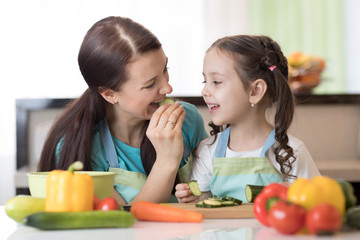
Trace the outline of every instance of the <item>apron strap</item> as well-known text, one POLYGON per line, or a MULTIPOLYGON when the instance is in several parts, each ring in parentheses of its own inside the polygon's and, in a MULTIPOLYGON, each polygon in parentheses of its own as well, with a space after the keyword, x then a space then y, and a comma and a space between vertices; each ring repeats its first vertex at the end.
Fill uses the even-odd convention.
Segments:
MULTIPOLYGON (((214 153, 215 158, 222 158, 226 156, 226 153, 228 142, 230 131, 230 127, 229 127, 225 129, 220 136, 219 141, 216 147, 215 154, 214 153)), ((269 150, 276 141, 275 138, 275 129, 273 129, 269 135, 263 147, 260 157, 265 157, 266 152, 269 150)))
POLYGON ((115 148, 107 123, 105 118, 99 122, 100 134, 101 138, 105 151, 107 157, 111 168, 120 168, 119 165, 115 148))
MULTIPOLYGON (((107 124, 105 117, 104 119, 99 122, 100 134, 101 138, 105 151, 107 157, 111 168, 120 168, 117 155, 115 148, 110 131, 107 124)), ((186 145, 185 143, 184 145, 183 158, 186 159, 190 156, 190 151, 186 145)))
POLYGON ((273 129, 269 135, 265 143, 261 152, 260 157, 265 157, 266 152, 269 150, 276 141, 275 138, 275 129, 273 129))
POLYGON ((220 136, 219 141, 216 147, 215 154, 214 153, 215 158, 221 158, 226 156, 226 153, 228 142, 230 131, 230 127, 229 127, 225 129, 220 136))

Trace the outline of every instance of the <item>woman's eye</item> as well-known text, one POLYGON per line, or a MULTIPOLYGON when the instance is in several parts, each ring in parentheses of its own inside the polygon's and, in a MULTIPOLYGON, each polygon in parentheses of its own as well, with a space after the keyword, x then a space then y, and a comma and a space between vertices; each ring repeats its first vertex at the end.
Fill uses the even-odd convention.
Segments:
POLYGON ((201 83, 206 84, 206 80, 202 80, 204 81, 201 83))
POLYGON ((153 87, 155 83, 155 81, 154 81, 149 85, 144 88, 147 89, 148 89, 153 87))
POLYGON ((168 72, 168 69, 170 68, 166 67, 165 68, 163 72, 164 73, 168 72))

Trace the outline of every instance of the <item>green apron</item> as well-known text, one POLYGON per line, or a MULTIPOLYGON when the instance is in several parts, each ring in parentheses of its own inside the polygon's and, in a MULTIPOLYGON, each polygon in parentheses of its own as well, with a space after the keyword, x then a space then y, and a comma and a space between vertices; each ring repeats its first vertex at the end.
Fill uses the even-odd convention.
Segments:
MULTIPOLYGON (((138 172, 130 171, 120 168, 118 158, 112 138, 107 123, 104 118, 99 124, 100 135, 110 167, 107 171, 115 173, 114 187, 124 200, 128 203, 137 195, 146 182, 147 176, 142 173, 138 172)), ((184 143, 184 147, 183 158, 184 164, 178 171, 179 178, 180 182, 187 182, 193 162, 193 158, 191 153, 188 149, 184 143)), ((175 202, 177 201, 176 197, 172 195, 169 202, 175 202)))
POLYGON ((278 173, 274 168, 265 155, 275 142, 275 131, 273 130, 268 137, 264 145, 261 153, 259 157, 231 158, 226 158, 226 153, 230 132, 230 127, 225 129, 221 135, 215 150, 215 157, 213 165, 213 178, 210 184, 210 190, 212 194, 220 197, 225 196, 230 196, 242 200, 243 202, 247 202, 245 194, 245 188, 247 184, 258 185, 264 186, 274 182, 282 182, 282 180, 278 173))

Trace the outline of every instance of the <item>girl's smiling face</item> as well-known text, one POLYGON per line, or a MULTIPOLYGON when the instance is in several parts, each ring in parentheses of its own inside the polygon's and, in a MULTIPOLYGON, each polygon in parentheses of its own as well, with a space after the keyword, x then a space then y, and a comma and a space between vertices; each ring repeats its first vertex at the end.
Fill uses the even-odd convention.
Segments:
POLYGON ((117 94, 117 110, 121 110, 121 116, 124 117, 128 116, 131 119, 135 118, 136 119, 145 120, 150 119, 152 115, 158 107, 157 103, 164 99, 165 95, 172 92, 172 88, 169 84, 169 77, 167 69, 167 59, 161 47, 159 50, 152 51, 144 55, 140 56, 126 66, 126 70, 128 75, 128 80, 121 86, 121 90, 117 94))
POLYGON ((211 114, 212 122, 216 125, 234 124, 246 120, 247 114, 251 107, 249 100, 249 93, 245 88, 235 68, 234 61, 232 57, 227 53, 217 48, 211 48, 206 54, 203 64, 203 73, 205 86, 202 91, 202 93, 204 100, 208 106, 211 114))

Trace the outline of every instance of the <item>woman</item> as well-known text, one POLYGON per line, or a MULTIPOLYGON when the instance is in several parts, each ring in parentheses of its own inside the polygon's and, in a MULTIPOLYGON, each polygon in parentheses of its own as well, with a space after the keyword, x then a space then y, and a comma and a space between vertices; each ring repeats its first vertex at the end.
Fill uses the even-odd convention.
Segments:
POLYGON ((78 59, 80 70, 89 87, 82 96, 68 106, 62 115, 53 126, 43 149, 38 169, 40 171, 48 171, 54 169, 66 169, 73 162, 80 159, 84 164, 84 170, 105 171, 115 172, 115 183, 113 196, 122 205, 142 200, 154 202, 167 202, 173 190, 175 182, 186 182, 192 161, 191 153, 201 140, 207 137, 201 116, 194 106, 184 102, 164 105, 159 108, 158 103, 164 99, 166 95, 172 92, 167 69, 167 58, 158 39, 148 30, 141 25, 127 18, 117 17, 109 17, 99 21, 93 25, 87 33, 80 48, 78 59))

